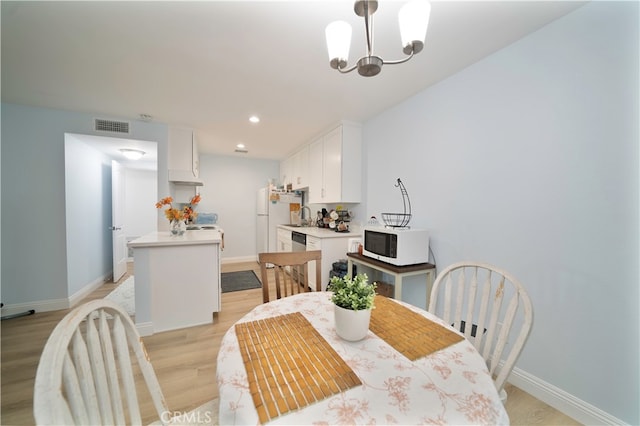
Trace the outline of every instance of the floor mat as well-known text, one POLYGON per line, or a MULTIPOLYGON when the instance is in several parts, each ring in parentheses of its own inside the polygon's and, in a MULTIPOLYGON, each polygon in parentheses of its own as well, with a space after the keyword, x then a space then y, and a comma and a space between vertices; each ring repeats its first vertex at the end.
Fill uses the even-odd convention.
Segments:
POLYGON ((128 278, 114 290, 104 298, 112 301, 118 304, 123 307, 126 312, 131 316, 135 315, 135 287, 134 278, 132 275, 128 278))
POLYGON ((256 275, 254 271, 250 270, 248 271, 230 272, 221 274, 221 292, 224 293, 257 288, 261 288, 262 284, 256 275))

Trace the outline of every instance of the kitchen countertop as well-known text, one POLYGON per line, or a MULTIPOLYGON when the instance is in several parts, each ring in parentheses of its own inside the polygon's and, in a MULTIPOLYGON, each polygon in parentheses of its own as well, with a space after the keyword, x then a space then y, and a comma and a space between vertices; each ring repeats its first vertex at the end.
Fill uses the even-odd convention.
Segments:
POLYGON ((145 247, 164 246, 197 245, 222 243, 223 239, 221 231, 215 230, 195 230, 193 231, 187 231, 181 236, 173 236, 167 231, 156 231, 133 240, 128 243, 128 247, 137 248, 145 247))
POLYGON ((355 232, 353 229, 349 232, 336 232, 329 228, 321 228, 310 226, 301 226, 299 227, 283 225, 278 225, 278 228, 297 232, 305 234, 309 236, 320 238, 357 238, 361 236, 360 232, 355 232))

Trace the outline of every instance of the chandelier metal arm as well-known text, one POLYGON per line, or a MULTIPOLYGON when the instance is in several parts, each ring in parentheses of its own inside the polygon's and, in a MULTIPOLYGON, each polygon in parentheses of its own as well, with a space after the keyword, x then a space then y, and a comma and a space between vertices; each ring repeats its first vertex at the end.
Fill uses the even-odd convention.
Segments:
POLYGON ((404 63, 410 60, 414 56, 414 52, 412 51, 407 57, 399 60, 395 60, 391 61, 383 60, 383 64, 387 65, 391 65, 400 64, 404 63))
POLYGON ((413 51, 407 57, 399 60, 387 61, 375 56, 371 55, 366 56, 359 58, 355 65, 351 66, 350 68, 346 68, 346 63, 341 67, 342 63, 335 67, 339 72, 345 74, 351 72, 356 69, 363 66, 363 63, 370 63, 377 60, 379 61, 379 66, 384 64, 389 65, 401 64, 410 60, 414 55, 413 51))
MULTIPOLYGON (((345 74, 350 72, 356 69, 358 65, 357 66, 357 62, 356 64, 347 69, 339 67, 335 68, 341 73, 343 73, 345 74)), ((346 67, 346 64, 345 65, 346 67)))

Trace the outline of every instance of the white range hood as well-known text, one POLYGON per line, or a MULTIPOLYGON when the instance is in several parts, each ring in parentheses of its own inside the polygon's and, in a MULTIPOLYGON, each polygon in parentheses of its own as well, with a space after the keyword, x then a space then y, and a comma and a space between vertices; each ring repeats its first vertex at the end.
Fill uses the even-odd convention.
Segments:
POLYGON ((168 172, 168 180, 172 183, 178 185, 199 186, 203 186, 203 181, 193 175, 192 171, 184 170, 171 170, 171 168, 168 172))

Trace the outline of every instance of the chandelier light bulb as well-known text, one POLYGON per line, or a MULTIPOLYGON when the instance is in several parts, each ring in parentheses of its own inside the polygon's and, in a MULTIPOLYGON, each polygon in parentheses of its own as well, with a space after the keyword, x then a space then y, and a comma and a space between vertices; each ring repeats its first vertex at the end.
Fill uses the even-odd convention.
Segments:
POLYGON ((402 44, 405 54, 416 53, 421 52, 425 40, 430 16, 431 6, 429 2, 425 0, 413 0, 403 6, 400 10, 398 15, 402 44))
POLYGON ((331 65, 333 68, 344 67, 348 61, 352 32, 352 28, 346 21, 334 21, 327 26, 325 31, 328 51, 331 65))

